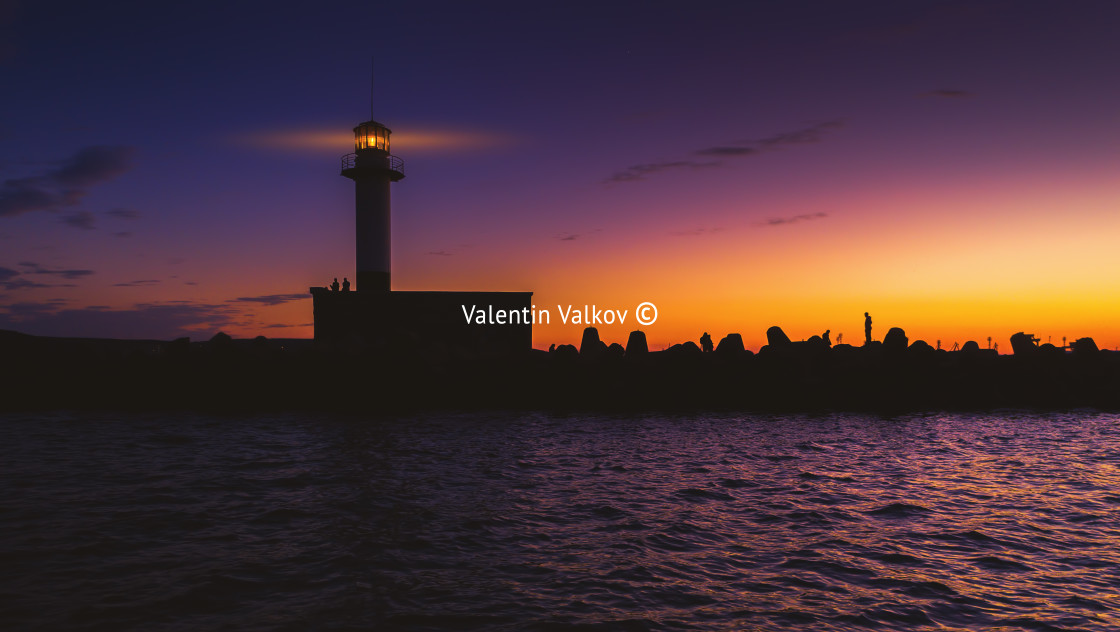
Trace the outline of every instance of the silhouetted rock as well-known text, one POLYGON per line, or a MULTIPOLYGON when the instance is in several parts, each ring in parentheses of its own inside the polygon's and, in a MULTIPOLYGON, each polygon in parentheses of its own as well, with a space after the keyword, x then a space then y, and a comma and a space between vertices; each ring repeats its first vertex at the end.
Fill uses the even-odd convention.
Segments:
POLYGON ((927 351, 936 351, 936 349, 923 340, 917 340, 911 344, 909 348, 913 351, 925 352, 927 351))
POLYGON ((961 347, 960 351, 964 353, 978 353, 980 350, 979 344, 975 341, 969 340, 961 347))
POLYGON ((597 360, 603 358, 607 352, 607 346, 604 342, 600 340, 598 332, 595 327, 587 327, 584 331, 579 351, 580 357, 586 360, 597 360))
POLYGON ((563 344, 556 347, 553 354, 558 361, 569 361, 578 359, 579 355, 579 352, 575 346, 570 344, 563 344))
POLYGON ((585 327, 582 337, 580 348, 579 350, 581 355, 593 350, 597 350, 601 341, 596 327, 585 327))
POLYGON ((890 351, 894 351, 905 350, 908 346, 908 339, 903 329, 898 327, 892 327, 887 333, 883 340, 883 347, 890 351))
POLYGON ((768 345, 773 347, 791 344, 790 339, 779 326, 771 326, 766 333, 768 345))
POLYGON ((1078 339, 1067 349, 1049 344, 1039 346, 1025 333, 1015 339, 1026 344, 1028 358, 999 357, 993 349, 978 349, 970 341, 961 352, 937 351, 918 339, 901 355, 877 342, 861 348, 839 343, 829 350, 822 336, 803 342, 780 343, 756 355, 741 351, 742 337, 728 334, 712 354, 704 354, 695 343, 680 344, 663 353, 649 353, 644 333, 632 333, 626 349, 590 337, 586 346, 589 354, 602 353, 597 361, 584 361, 575 345, 559 345, 552 353, 536 350, 519 358, 480 358, 476 353, 432 346, 421 339, 404 339, 397 357, 386 347, 356 353, 293 340, 268 340, 268 353, 255 352, 264 339, 235 340, 224 334, 203 342, 42 338, 0 331, 0 382, 8 386, 0 405, 18 409, 52 407, 105 409, 181 407, 230 408, 234 410, 339 409, 374 410, 511 406, 535 410, 542 406, 676 409, 714 406, 745 410, 879 410, 891 413, 906 410, 985 409, 1026 406, 1057 409, 1085 406, 1120 411, 1120 353, 1098 349, 1091 339, 1078 339), (346 396, 373 387, 371 398, 346 396), (645 361, 620 361, 622 354, 645 357, 645 361), (63 373, 59 379, 42 380, 52 370, 63 373))
POLYGON ((1012 347, 1014 355, 1028 355, 1038 352, 1038 339, 1031 334, 1027 334, 1023 332, 1019 332, 1009 337, 1012 347))
POLYGON ((688 341, 682 344, 676 344, 669 347, 666 351, 670 356, 682 356, 686 357, 693 356, 699 356, 703 353, 699 346, 694 341, 688 341))
POLYGON ((627 344, 625 349, 625 353, 627 357, 645 356, 648 352, 648 346, 646 336, 644 332, 639 330, 635 330, 630 332, 627 344))
POLYGON ((730 333, 721 339, 716 349, 717 353, 728 355, 742 355, 745 351, 745 347, 741 335, 737 333, 730 333))
POLYGON ((1077 339, 1071 346, 1073 353, 1077 355, 1094 354, 1098 353, 1099 349, 1093 338, 1089 337, 1077 339))

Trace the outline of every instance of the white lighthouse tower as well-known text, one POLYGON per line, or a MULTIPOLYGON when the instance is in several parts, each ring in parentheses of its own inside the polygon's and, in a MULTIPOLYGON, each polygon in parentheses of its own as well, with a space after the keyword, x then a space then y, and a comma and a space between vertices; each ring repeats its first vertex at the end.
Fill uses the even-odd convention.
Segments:
POLYGON ((387 358, 419 353, 419 357, 437 357, 451 352, 490 358, 528 353, 532 346, 532 323, 488 324, 471 324, 463 318, 463 306, 478 305, 527 314, 532 308, 532 292, 402 291, 393 291, 391 285, 391 184, 404 178, 403 161, 390 153, 390 129, 371 119, 353 128, 355 139, 354 153, 342 156, 341 175, 355 182, 356 270, 354 292, 346 286, 310 287, 313 300, 314 336, 316 343, 338 350, 357 351, 387 358))
POLYGON ((356 235, 356 290, 365 293, 378 293, 389 292, 391 288, 391 207, 390 183, 404 179, 403 161, 390 153, 390 129, 373 120, 359 124, 353 129, 355 136, 355 152, 342 157, 342 175, 355 181, 356 235))

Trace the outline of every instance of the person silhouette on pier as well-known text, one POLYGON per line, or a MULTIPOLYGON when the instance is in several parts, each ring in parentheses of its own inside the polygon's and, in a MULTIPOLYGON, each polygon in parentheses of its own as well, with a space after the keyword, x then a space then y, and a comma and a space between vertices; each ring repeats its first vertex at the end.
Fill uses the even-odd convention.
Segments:
POLYGON ((865 333, 865 339, 866 337, 865 345, 869 345, 872 341, 871 333, 872 327, 872 320, 868 312, 865 312, 865 321, 864 325, 865 333))
POLYGON ((708 332, 704 332, 700 339, 701 348, 704 353, 713 352, 713 342, 711 337, 708 332))
POLYGON ((342 291, 345 292, 349 292, 350 290, 350 285, 351 285, 347 278, 344 278, 342 286, 342 291))
POLYGON ((333 282, 330 286, 331 291, 336 292, 338 292, 340 287, 339 282, 337 278, 334 278, 333 282))

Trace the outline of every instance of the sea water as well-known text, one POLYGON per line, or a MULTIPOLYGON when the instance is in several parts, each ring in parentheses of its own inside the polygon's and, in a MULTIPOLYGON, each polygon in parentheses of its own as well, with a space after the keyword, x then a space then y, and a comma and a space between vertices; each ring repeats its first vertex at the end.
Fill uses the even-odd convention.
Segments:
POLYGON ((1120 416, 1081 411, 1061 414, 996 413, 903 416, 611 415, 524 413, 448 414, 371 418, 301 415, 242 417, 178 414, 5 414, 0 419, 0 627, 9 630, 911 630, 1120 630, 1120 416))

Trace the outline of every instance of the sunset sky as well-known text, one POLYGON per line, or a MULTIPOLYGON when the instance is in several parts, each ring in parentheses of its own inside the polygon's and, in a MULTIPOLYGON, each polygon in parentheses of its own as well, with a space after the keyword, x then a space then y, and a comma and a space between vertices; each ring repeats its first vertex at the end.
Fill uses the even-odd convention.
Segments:
POLYGON ((404 159, 406 178, 393 186, 393 287, 398 290, 530 290, 538 307, 554 311, 551 325, 534 329, 534 345, 579 341, 582 327, 558 323, 557 304, 629 309, 627 324, 599 328, 604 341, 625 343, 637 303, 654 302, 660 318, 646 330, 652 347, 739 331, 750 349, 764 344, 766 327, 780 324, 795 341, 825 331, 858 344, 865 310, 874 318, 877 339, 894 325, 931 344, 992 340, 1009 353, 1009 334, 1023 330, 1055 343, 1088 335, 1109 349, 1120 343, 1120 2, 1078 2, 300 3, 106 3, 0 2, 0 328, 45 335, 205 339, 222 330, 237 337, 311 337, 310 287, 354 275, 353 182, 339 175, 339 157, 353 150, 351 127, 370 118, 370 57, 376 59, 372 117, 393 129, 392 152, 404 159))

